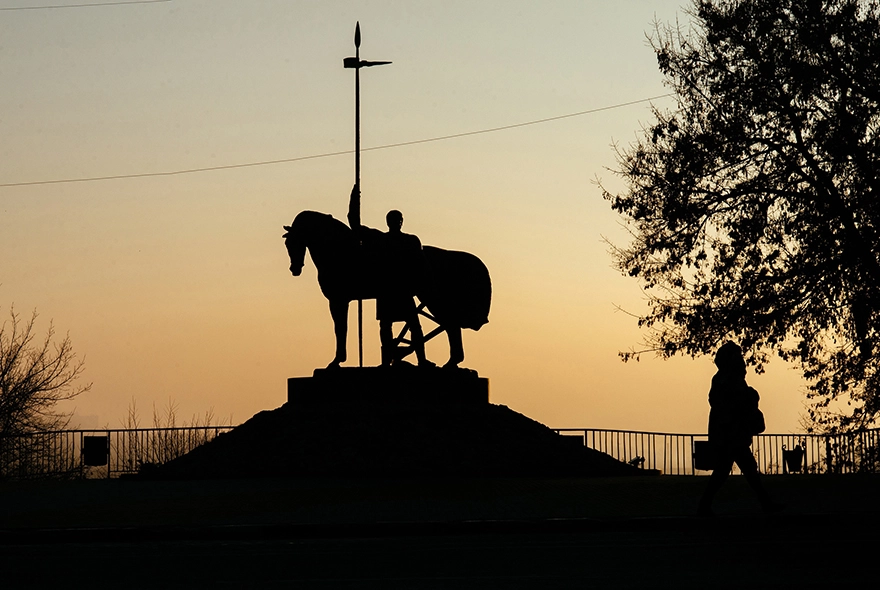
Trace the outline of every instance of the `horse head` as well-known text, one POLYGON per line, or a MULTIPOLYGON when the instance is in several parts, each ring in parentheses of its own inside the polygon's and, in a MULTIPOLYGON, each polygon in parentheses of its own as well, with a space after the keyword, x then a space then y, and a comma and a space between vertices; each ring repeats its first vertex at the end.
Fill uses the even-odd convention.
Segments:
POLYGON ((346 225, 327 214, 311 211, 301 211, 289 226, 284 226, 285 234, 283 235, 291 262, 290 271, 295 277, 300 275, 304 264, 305 252, 307 248, 316 267, 320 267, 322 263, 329 267, 337 265, 340 259, 351 258, 351 253, 356 244, 353 234, 346 225))
POLYGON ((289 226, 283 226, 285 232, 282 237, 285 239, 285 244, 291 261, 290 270, 293 276, 300 276, 304 265, 306 246, 306 237, 304 234, 304 229, 300 213, 289 226))

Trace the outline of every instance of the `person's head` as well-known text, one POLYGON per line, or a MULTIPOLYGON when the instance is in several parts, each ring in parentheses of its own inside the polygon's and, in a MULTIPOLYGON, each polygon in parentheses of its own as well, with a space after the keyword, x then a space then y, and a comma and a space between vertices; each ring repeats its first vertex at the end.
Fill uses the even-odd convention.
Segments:
POLYGON ((741 347, 732 341, 726 341, 718 350, 714 358, 714 363, 720 370, 728 372, 746 374, 746 366, 741 347))
POLYGON ((403 216, 401 212, 397 210, 392 210, 387 213, 386 217, 386 221, 389 231, 393 232, 400 231, 402 227, 403 223, 403 216))

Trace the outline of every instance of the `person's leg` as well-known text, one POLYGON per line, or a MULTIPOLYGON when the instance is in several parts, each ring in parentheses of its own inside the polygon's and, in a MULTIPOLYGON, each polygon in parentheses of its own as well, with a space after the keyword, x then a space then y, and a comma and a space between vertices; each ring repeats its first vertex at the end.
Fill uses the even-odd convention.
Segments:
POLYGON ((715 466, 709 478, 709 481, 699 502, 698 514, 702 516, 713 516, 711 506, 715 496, 727 479, 733 466, 734 460, 729 454, 721 452, 716 449, 716 453, 715 466))
POLYGON ((760 503, 765 512, 776 512, 782 509, 782 505, 774 502, 764 488, 760 479, 757 463, 749 447, 747 447, 735 453, 735 461, 749 484, 757 496, 760 503))

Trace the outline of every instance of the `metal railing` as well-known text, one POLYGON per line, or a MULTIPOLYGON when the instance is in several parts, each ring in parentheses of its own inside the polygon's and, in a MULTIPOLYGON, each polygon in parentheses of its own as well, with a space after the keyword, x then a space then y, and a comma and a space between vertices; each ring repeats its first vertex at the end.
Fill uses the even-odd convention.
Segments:
MULTIPOLYGON (((46 432, 0 437, 0 479, 28 479, 46 477, 91 478, 110 478, 137 472, 146 466, 162 464, 185 454, 225 432, 232 430, 235 426, 188 426, 159 428, 77 430, 46 432)), ((763 474, 800 473, 880 473, 880 428, 841 434, 764 434, 753 437, 752 450, 763 474)), ((558 428, 553 430, 561 435, 580 438, 585 446, 607 454, 623 462, 673 475, 706 475, 711 472, 697 468, 695 464, 695 445, 707 440, 707 435, 581 428, 558 428)))
MULTIPOLYGON (((800 473, 880 473, 880 428, 855 432, 838 434, 763 434, 753 437, 752 449, 761 473, 767 474, 800 473)), ((582 437, 585 446, 607 454, 620 461, 674 475, 708 475, 710 471, 695 468, 695 443, 708 440, 708 435, 579 428, 557 428, 553 431, 562 435, 582 437)))
POLYGON ((187 426, 181 427, 52 431, 0 437, 0 479, 29 479, 49 477, 74 478, 109 478, 137 472, 145 466, 162 464, 187 453, 235 427, 231 426, 187 426))

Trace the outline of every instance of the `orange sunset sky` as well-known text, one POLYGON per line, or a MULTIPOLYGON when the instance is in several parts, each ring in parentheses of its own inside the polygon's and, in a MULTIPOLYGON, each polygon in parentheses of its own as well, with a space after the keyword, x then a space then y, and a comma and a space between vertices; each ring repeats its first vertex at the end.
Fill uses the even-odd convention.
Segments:
MULTIPOLYGON (((291 277, 281 231, 301 209, 318 210, 344 220, 354 171, 352 154, 197 173, 50 184, 20 183, 166 172, 297 158, 353 149, 353 72, 342 68, 342 58, 353 54, 353 24, 362 23, 361 58, 395 63, 362 71, 362 145, 366 148, 493 128, 637 101, 666 94, 647 37, 655 20, 689 22, 679 0, 465 1, 176 0, 115 6, 0 11, 0 312, 6 319, 11 305, 25 317, 37 308, 42 331, 51 319, 60 334, 69 333, 94 388, 64 408, 76 412, 75 425, 120 427, 133 399, 144 422, 172 399, 184 420, 212 409, 216 422, 242 423, 256 412, 285 403, 287 377, 307 375, 333 358, 332 322, 309 260, 301 277, 291 277)), ((638 283, 614 270, 604 239, 623 245, 627 235, 595 184, 619 188, 612 144, 628 145, 650 117, 650 102, 512 129, 362 153, 363 223, 381 228, 387 209, 403 210, 406 230, 427 244, 477 254, 491 270, 494 293, 489 325, 464 333, 465 364, 491 380, 491 399, 553 427, 592 427, 684 432, 705 432, 711 358, 620 362, 617 353, 640 343, 636 321, 617 307, 636 313, 645 308, 638 283)), ((761 394, 769 432, 798 432, 804 386, 795 370, 775 360, 765 375, 748 377, 761 394)), ((380 361, 373 301, 365 302, 365 361, 372 366, 380 361)), ((0 0, 0 8, 66 4, 64 0, 0 0)), ((448 352, 443 338, 430 342, 428 357, 442 364, 448 352)), ((354 304, 348 364, 357 362, 354 304)), ((674 107, 671 98, 656 98, 658 108, 674 107)))

